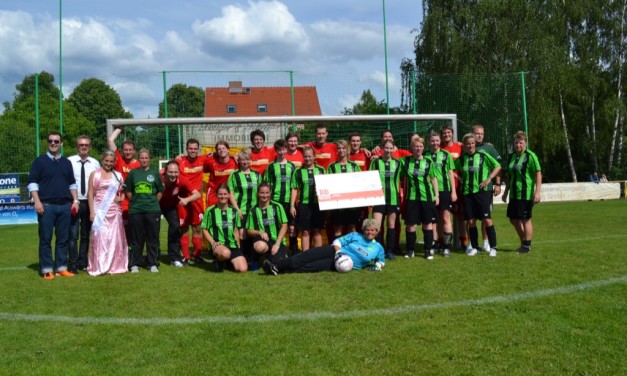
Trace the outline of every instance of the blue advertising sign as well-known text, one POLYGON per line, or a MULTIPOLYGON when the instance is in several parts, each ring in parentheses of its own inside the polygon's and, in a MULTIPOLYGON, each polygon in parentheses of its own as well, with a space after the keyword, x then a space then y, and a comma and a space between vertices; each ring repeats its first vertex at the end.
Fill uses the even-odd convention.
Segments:
POLYGON ((37 222, 37 215, 34 209, 34 203, 0 203, 0 225, 32 224, 37 222))
POLYGON ((20 201, 20 183, 19 174, 0 174, 0 203, 14 203, 20 201))

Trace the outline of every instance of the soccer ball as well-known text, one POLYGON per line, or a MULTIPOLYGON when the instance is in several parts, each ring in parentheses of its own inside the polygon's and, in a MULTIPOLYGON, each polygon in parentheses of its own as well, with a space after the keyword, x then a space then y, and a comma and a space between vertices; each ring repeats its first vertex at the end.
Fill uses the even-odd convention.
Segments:
POLYGON ((338 272, 342 273, 346 273, 352 270, 353 266, 353 262, 351 258, 347 255, 343 255, 336 260, 335 261, 335 267, 338 272))

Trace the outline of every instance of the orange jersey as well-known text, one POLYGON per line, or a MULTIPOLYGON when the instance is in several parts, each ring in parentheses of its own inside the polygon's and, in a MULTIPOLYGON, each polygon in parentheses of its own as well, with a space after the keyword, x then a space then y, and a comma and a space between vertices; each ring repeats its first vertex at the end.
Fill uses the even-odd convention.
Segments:
POLYGON ((265 146, 262 149, 256 152, 251 149, 251 163, 250 168, 255 171, 262 175, 265 171, 268 165, 276 159, 276 154, 273 148, 269 148, 265 146))
POLYGON ((354 153, 351 152, 349 156, 349 160, 354 162, 359 167, 361 171, 366 171, 369 169, 370 161, 363 150, 359 150, 358 152, 354 153))
POLYGON ((337 159, 337 145, 333 143, 325 143, 321 146, 317 146, 312 142, 306 144, 314 150, 314 153, 316 164, 322 167, 327 170, 331 163, 335 162, 337 159))
POLYGON ((205 164, 205 172, 209 173, 209 181, 207 189, 207 207, 208 207, 217 203, 216 188, 222 184, 226 184, 231 173, 239 168, 236 160, 232 157, 230 157, 226 163, 222 163, 214 158, 208 158, 205 164))
POLYGON ((202 191, 202 187, 204 168, 205 164, 207 163, 208 157, 204 155, 200 155, 193 160, 186 156, 176 159, 180 169, 180 175, 186 179, 195 190, 202 191))
POLYGON ((302 153, 300 150, 296 150, 296 152, 292 154, 286 153, 285 154, 285 159, 286 159, 291 162, 298 168, 302 167, 304 160, 302 153))

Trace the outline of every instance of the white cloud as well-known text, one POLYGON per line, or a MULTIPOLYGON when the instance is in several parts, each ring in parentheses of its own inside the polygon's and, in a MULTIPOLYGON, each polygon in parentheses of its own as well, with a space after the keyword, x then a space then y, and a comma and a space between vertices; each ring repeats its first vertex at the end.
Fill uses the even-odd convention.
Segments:
POLYGON ((194 34, 201 43, 204 51, 210 55, 222 53, 224 58, 245 57, 257 59, 268 59, 276 61, 280 61, 291 54, 306 52, 309 47, 309 39, 302 26, 290 12, 286 5, 278 1, 262 1, 256 2, 250 1, 247 8, 233 5, 223 6, 221 17, 202 22, 196 20, 192 27, 194 34))

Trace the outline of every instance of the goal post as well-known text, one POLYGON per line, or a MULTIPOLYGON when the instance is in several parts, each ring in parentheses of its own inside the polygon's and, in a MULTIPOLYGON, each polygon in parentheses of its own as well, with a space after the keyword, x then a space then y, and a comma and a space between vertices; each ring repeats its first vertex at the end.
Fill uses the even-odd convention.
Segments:
POLYGON ((343 139, 347 139, 352 132, 359 132, 362 138, 362 147, 369 148, 379 144, 381 132, 389 129, 394 136, 396 145, 400 148, 409 148, 409 136, 415 133, 426 136, 430 130, 439 131, 443 125, 451 125, 457 137, 457 114, 396 114, 392 115, 350 115, 328 116, 271 116, 249 117, 213 117, 138 119, 107 119, 107 137, 118 127, 123 127, 128 131, 115 142, 121 142, 125 139, 132 139, 138 148, 147 148, 155 158, 168 159, 184 152, 186 140, 192 138, 198 139, 203 149, 212 150, 216 142, 223 140, 229 143, 233 152, 249 147, 250 143, 249 134, 256 129, 261 129, 266 135, 266 145, 270 146, 279 138, 283 138, 290 130, 299 133, 301 144, 314 140, 316 124, 326 124, 328 131, 328 143, 343 139))

